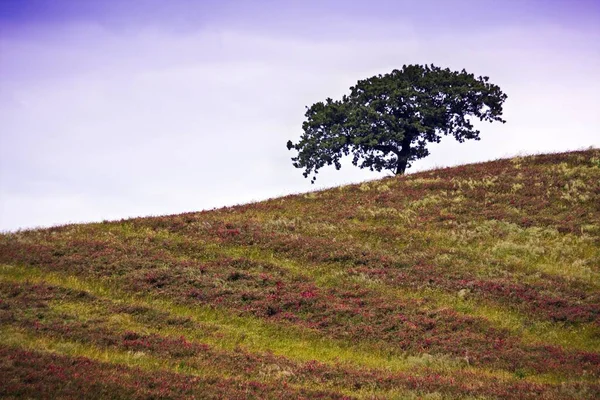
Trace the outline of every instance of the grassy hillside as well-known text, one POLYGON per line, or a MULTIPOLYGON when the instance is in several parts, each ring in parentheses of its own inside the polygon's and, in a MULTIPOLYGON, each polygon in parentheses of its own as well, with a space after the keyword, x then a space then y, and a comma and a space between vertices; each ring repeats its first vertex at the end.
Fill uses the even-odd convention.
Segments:
POLYGON ((59 227, 0 235, 0 396, 28 397, 249 398, 600 398, 600 149, 510 159, 425 172, 206 212, 59 227))

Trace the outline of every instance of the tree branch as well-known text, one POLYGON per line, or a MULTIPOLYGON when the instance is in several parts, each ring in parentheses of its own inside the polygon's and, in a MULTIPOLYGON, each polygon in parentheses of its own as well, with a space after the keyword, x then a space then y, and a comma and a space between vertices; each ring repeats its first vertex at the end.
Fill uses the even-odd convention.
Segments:
POLYGON ((385 153, 392 152, 396 154, 397 155, 399 154, 399 150, 394 146, 390 145, 376 145, 372 147, 376 150, 377 150, 381 151, 385 153))

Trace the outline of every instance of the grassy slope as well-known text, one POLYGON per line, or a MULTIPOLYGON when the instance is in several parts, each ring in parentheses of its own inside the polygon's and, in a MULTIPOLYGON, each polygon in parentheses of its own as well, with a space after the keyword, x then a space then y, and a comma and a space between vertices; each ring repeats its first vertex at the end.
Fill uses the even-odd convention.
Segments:
POLYGON ((590 398, 600 395, 600 150, 517 158, 438 170, 212 211, 11 233, 0 236, 0 396, 95 397, 336 398, 501 397, 590 398))

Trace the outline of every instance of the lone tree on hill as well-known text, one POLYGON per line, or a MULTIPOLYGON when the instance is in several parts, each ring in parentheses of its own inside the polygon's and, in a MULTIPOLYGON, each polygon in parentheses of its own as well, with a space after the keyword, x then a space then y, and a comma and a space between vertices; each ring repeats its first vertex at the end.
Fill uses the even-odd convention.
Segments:
POLYGON ((295 167, 305 169, 303 175, 307 177, 312 174, 311 184, 315 181, 318 170, 326 165, 335 165, 336 169, 341 169, 340 158, 353 153, 353 165, 379 171, 386 169, 402 175, 411 162, 430 155, 426 147, 428 142, 440 143, 441 135, 452 135, 461 143, 468 139, 479 140, 480 131, 475 130, 468 117, 475 117, 483 121, 495 121, 506 122, 502 118, 502 105, 507 97, 498 86, 490 83, 488 77, 476 77, 463 70, 458 72, 433 66, 406 65, 400 70, 358 81, 352 88, 349 96, 344 95, 341 101, 327 98, 325 102, 318 102, 307 108, 306 119, 302 127, 304 132, 297 144, 287 141, 287 148, 298 150, 298 156, 291 158, 295 167))

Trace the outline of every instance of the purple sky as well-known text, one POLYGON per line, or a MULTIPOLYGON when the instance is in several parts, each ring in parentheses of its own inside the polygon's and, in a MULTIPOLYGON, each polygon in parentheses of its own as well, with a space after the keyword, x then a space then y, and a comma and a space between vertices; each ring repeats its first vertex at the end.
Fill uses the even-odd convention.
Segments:
POLYGON ((416 163, 410 171, 537 152, 562 151, 600 145, 600 2, 594 1, 342 1, 122 1, 0 0, 0 230, 146 215, 177 213, 240 203, 384 176, 348 166, 339 171, 324 169, 313 186, 291 164, 285 141, 299 138, 305 106, 328 97, 340 98, 355 81, 411 63, 429 63, 488 76, 509 95, 505 108, 506 125, 482 125, 482 141, 458 144, 450 137, 431 147, 431 156, 416 163))

